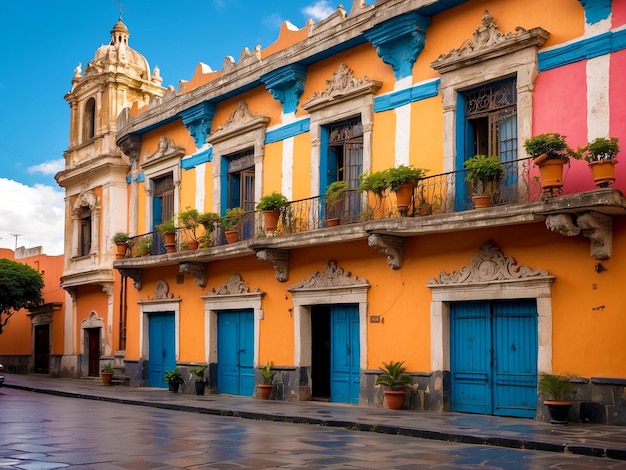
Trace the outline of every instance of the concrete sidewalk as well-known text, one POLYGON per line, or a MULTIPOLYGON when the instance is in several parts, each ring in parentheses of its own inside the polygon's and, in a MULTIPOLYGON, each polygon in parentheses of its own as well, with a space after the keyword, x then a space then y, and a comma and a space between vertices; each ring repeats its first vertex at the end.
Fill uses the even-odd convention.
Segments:
MULTIPOLYGON (((441 413, 387 410, 362 406, 315 402, 299 402, 267 401, 244 397, 218 394, 199 396, 180 393, 171 393, 161 388, 135 388, 116 386, 103 386, 100 380, 55 378, 39 375, 6 374, 5 387, 9 389, 17 389, 68 397, 105 401, 166 409, 252 419, 278 421, 341 427, 352 430, 376 432, 455 442, 578 454, 590 456, 626 460, 626 427, 586 424, 553 425, 533 420, 458 413, 441 413)), ((11 392, 0 387, 0 395, 11 392)))

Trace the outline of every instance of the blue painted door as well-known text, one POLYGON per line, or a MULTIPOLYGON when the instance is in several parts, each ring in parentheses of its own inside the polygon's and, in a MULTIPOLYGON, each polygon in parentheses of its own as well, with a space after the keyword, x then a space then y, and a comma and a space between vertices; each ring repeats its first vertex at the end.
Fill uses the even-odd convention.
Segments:
POLYGON ((217 375, 217 389, 219 393, 248 396, 252 396, 254 391, 254 371, 253 367, 254 353, 254 327, 252 310, 237 310, 237 311, 218 312, 217 331, 218 360, 217 375))
POLYGON ((175 346, 175 335, 174 312, 166 312, 168 313, 152 314, 149 315, 149 353, 147 371, 148 369, 148 385, 151 387, 166 387, 167 385, 164 379, 164 373, 168 370, 172 370, 176 368, 175 346))
POLYGON ((360 360, 359 317, 358 306, 350 305, 332 305, 331 311, 331 401, 334 402, 359 404, 360 377, 360 360))
POLYGON ((451 366, 451 409, 455 411, 531 418, 535 416, 536 408, 537 360, 537 316, 536 301, 524 300, 451 303, 451 322, 450 326, 451 344, 450 358, 451 366))

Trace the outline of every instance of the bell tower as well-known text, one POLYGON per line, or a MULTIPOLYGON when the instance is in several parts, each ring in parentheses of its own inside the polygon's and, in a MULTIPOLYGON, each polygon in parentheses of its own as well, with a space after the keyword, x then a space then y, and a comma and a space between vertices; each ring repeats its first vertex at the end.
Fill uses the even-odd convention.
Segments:
POLYGON ((127 176, 131 167, 129 159, 116 145, 116 121, 120 112, 134 103, 145 104, 152 98, 162 96, 165 91, 157 66, 151 74, 146 58, 129 46, 130 33, 120 17, 110 32, 110 41, 97 49, 93 58, 84 68, 80 62, 74 70, 70 91, 64 96, 70 107, 69 144, 64 154, 65 166, 54 178, 65 191, 64 270, 60 285, 72 296, 65 304, 71 312, 66 312, 67 326, 73 325, 74 331, 66 331, 63 369, 75 376, 100 375, 99 363, 120 346, 114 341, 122 336, 115 330, 118 325, 114 290, 115 275, 112 265, 114 258, 113 235, 118 232, 128 232, 127 176))

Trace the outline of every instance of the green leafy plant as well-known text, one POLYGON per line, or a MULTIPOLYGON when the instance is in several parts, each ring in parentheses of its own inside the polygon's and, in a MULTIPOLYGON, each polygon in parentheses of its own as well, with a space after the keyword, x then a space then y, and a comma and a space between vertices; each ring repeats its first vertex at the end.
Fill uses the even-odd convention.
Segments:
POLYGON ((325 201, 327 213, 327 218, 338 217, 338 214, 336 214, 338 206, 342 202, 345 193, 349 188, 349 183, 346 181, 335 181, 329 184, 325 192, 325 201))
POLYGON ((572 392, 574 388, 574 384, 571 381, 571 375, 568 374, 563 376, 545 373, 543 373, 538 383, 538 390, 544 395, 546 399, 550 400, 563 401, 565 395, 572 392))
POLYGON ((577 151, 574 155, 575 158, 584 160, 590 162, 609 160, 615 159, 618 153, 620 152, 619 139, 614 137, 605 138, 599 137, 594 140, 583 147, 579 147, 577 151))
POLYGON ((110 363, 107 363, 103 365, 101 372, 108 373, 113 373, 113 369, 110 363))
POLYGON ((178 214, 178 220, 181 225, 184 229, 189 238, 193 241, 199 241, 199 234, 197 230, 200 226, 200 214, 198 210, 193 208, 187 207, 186 209, 178 214))
POLYGON ((359 183, 358 191, 363 192, 368 192, 380 198, 382 197, 388 188, 388 184, 386 176, 387 172, 385 171, 380 171, 376 172, 359 174, 359 183))
POLYGON ((468 171, 467 176, 467 180, 472 183, 475 194, 487 194, 491 193, 497 188, 497 184, 502 178, 504 170, 498 156, 494 155, 489 157, 480 154, 472 157, 465 161, 465 167, 468 171))
POLYGON ((397 167, 388 169, 385 175, 385 179, 391 191, 397 191, 403 184, 408 183, 412 184, 416 186, 419 181, 424 178, 428 170, 405 165, 400 165, 397 167))
POLYGON ((220 218, 218 214, 214 212, 207 212, 205 213, 199 214, 198 219, 199 224, 203 226, 206 232, 214 232, 216 225, 220 218))
POLYGON ((566 142, 566 137, 558 133, 542 133, 525 140, 524 147, 529 155, 535 159, 546 153, 546 159, 560 159, 568 161, 573 152, 568 146, 566 142))
POLYGON ((175 218, 173 217, 169 219, 158 225, 157 224, 157 229, 161 235, 169 234, 175 234, 177 230, 177 228, 175 224, 175 218))
POLYGON ((260 370, 261 375, 263 379, 263 384, 271 384, 272 382, 272 371, 271 373, 272 362, 268 361, 265 366, 263 366, 260 370))
POLYGON ((256 207, 259 210, 281 210, 288 206, 289 202, 287 198, 282 194, 275 191, 270 194, 261 197, 256 207))
POLYGON ((239 224, 241 220, 245 215, 245 211, 239 207, 226 209, 225 216, 221 218, 220 223, 222 229, 226 231, 237 230, 239 224))
POLYGON ((144 256, 152 254, 153 250, 152 238, 149 236, 145 236, 141 238, 136 242, 135 256, 138 257, 144 256))
POLYGON ((130 237, 129 237, 128 233, 124 232, 117 232, 113 237, 113 242, 116 243, 127 243, 130 237))
POLYGON ((182 376, 179 368, 175 368, 174 370, 166 371, 164 375, 164 380, 169 384, 176 384, 180 385, 185 383, 185 382, 182 376))
POLYGON ((192 374, 194 374, 196 377, 195 381, 198 382, 204 382, 205 380, 205 371, 208 367, 208 364, 203 364, 191 370, 192 374))
POLYGON ((381 370, 383 373, 377 376, 376 385, 381 385, 389 387, 392 390, 400 390, 405 388, 412 383, 411 377, 406 372, 406 370, 403 365, 404 361, 400 362, 396 361, 391 361, 388 363, 383 362, 383 366, 381 370))

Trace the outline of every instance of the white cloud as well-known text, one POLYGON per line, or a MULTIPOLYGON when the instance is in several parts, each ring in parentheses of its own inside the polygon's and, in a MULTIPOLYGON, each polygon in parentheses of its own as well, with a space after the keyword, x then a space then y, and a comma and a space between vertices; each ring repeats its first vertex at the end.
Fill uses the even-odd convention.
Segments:
POLYGON ((4 178, 0 178, 0 247, 14 249, 16 245, 16 238, 10 234, 21 234, 17 239, 17 247, 23 246, 27 248, 42 246, 44 255, 58 255, 63 253, 64 215, 64 192, 55 187, 39 184, 28 186, 18 182, 4 178))
POLYGON ((335 12, 335 8, 331 7, 328 0, 319 0, 301 10, 306 15, 313 18, 317 21, 323 20, 335 12))
POLYGON ((46 175, 53 175, 60 171, 64 169, 65 162, 64 159, 59 159, 46 162, 42 163, 38 165, 32 166, 27 169, 28 173, 33 174, 38 173, 46 175))

